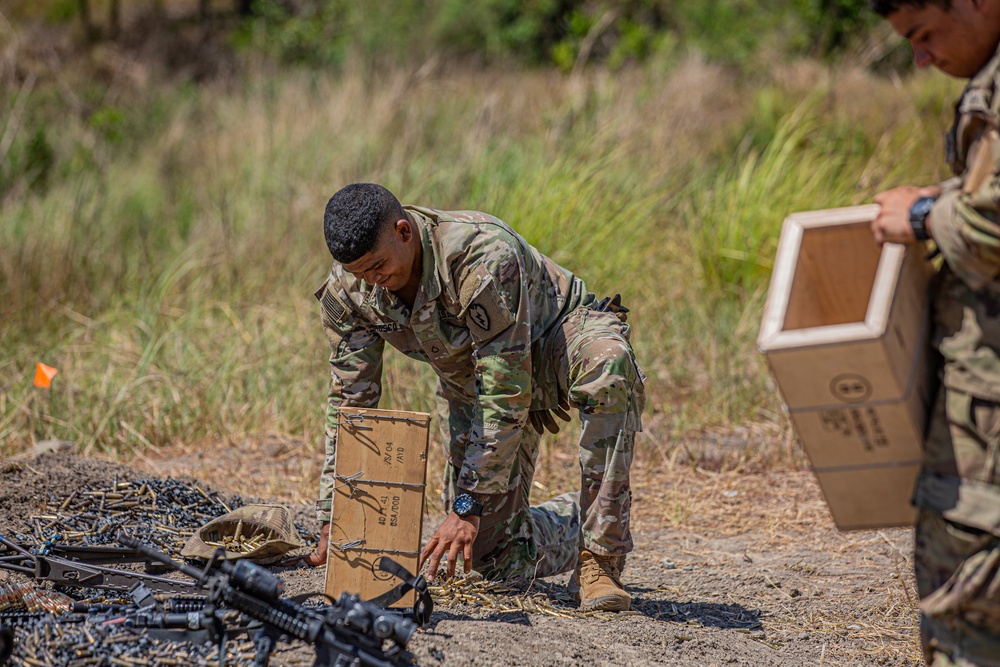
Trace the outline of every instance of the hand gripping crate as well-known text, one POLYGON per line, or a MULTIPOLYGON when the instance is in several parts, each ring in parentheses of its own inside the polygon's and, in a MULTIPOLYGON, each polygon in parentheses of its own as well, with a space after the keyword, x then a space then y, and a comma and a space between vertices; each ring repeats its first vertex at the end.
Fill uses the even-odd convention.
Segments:
POLYGON ((934 271, 923 245, 875 244, 870 225, 880 207, 873 205, 792 214, 784 221, 758 341, 782 395, 795 430, 807 454, 839 530, 911 525, 916 514, 909 502, 919 469, 931 379, 928 375, 928 283, 934 271))

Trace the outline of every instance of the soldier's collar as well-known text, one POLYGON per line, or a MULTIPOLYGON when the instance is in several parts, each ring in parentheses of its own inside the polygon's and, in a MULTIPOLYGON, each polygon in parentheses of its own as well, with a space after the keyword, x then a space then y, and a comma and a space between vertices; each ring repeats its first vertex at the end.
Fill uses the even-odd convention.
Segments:
POLYGON ((420 235, 422 253, 422 274, 421 285, 423 294, 427 302, 434 301, 440 294, 442 289, 437 272, 437 265, 434 245, 426 219, 423 214, 413 208, 407 207, 407 212, 411 215, 420 235))
MULTIPOLYGON (((959 103, 962 107, 966 105, 965 99, 971 92, 974 98, 978 95, 972 91, 988 91, 990 98, 997 93, 993 90, 998 70, 1000 70, 1000 43, 999 43, 993 55, 984 67, 969 80, 964 93, 959 103)), ((987 105, 990 100, 978 101, 980 105, 987 105)), ((985 93, 979 93, 979 95, 985 95, 985 93)))

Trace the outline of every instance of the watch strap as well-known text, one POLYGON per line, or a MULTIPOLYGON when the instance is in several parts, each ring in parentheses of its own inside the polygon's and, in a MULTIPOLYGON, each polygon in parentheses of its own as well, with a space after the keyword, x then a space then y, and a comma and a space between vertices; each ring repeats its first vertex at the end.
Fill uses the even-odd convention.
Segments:
POLYGON ((926 220, 937 197, 920 197, 915 201, 910 210, 909 221, 915 238, 919 241, 927 241, 930 237, 927 231, 926 220))
POLYGON ((469 514, 471 516, 482 516, 484 509, 484 504, 473 498, 473 504, 472 509, 469 514))

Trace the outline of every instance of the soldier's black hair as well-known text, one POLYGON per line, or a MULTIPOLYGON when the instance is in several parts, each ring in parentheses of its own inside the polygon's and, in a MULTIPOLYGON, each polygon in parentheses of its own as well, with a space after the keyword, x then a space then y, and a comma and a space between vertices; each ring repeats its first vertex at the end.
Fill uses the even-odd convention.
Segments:
POLYGON ((406 217, 401 205, 395 196, 383 186, 370 183, 355 183, 345 187, 332 196, 326 206, 324 218, 324 235, 329 250, 335 261, 345 264, 353 262, 376 248, 380 235, 386 224, 406 217))
POLYGON ((910 6, 919 9, 929 4, 936 5, 947 11, 951 9, 952 4, 952 0, 870 0, 871 9, 876 13, 883 17, 887 17, 895 12, 905 6, 910 6))

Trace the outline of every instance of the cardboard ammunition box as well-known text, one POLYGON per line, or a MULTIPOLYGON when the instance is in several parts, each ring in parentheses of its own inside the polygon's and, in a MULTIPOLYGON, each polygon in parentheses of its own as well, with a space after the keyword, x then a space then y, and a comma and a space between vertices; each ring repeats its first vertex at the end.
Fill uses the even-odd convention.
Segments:
POLYGON ((919 469, 931 379, 928 375, 928 283, 934 271, 923 245, 875 244, 869 225, 880 209, 873 205, 792 214, 784 221, 758 341, 782 395, 794 428, 809 458, 837 526, 842 530, 911 525, 916 514, 909 502, 919 469))
MULTIPOLYGON (((333 493, 328 557, 324 592, 335 600, 344 592, 360 595, 362 599, 370 600, 395 588, 401 582, 381 567, 381 559, 387 556, 413 574, 417 574, 421 544, 430 418, 428 413, 345 407, 338 410, 338 429, 335 474, 336 484, 333 493)), ((415 593, 410 591, 395 606, 413 607, 415 593)))

